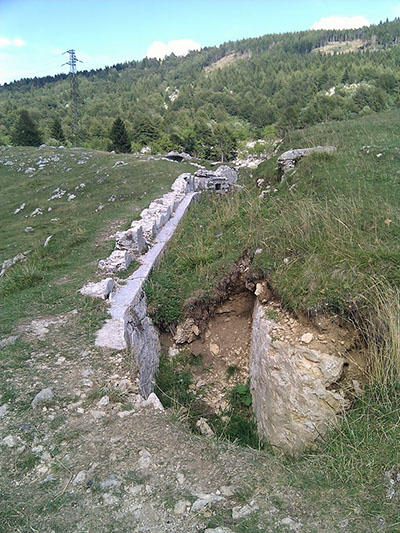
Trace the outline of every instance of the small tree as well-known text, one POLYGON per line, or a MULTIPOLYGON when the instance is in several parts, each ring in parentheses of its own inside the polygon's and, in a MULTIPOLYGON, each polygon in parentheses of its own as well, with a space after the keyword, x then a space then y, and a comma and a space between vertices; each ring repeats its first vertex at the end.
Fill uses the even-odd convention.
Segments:
POLYGON ((131 146, 126 128, 124 122, 119 116, 114 122, 110 134, 110 138, 112 143, 112 147, 111 149, 118 153, 131 153, 131 146))
POLYGON ((62 143, 65 143, 66 140, 65 135, 63 131, 61 123, 59 119, 60 118, 55 118, 52 124, 51 129, 51 137, 57 140, 62 143))
POLYGON ((36 125, 30 116, 29 112, 25 110, 22 110, 16 123, 13 131, 11 137, 12 144, 16 145, 27 146, 38 146, 42 144, 42 140, 41 135, 36 125))

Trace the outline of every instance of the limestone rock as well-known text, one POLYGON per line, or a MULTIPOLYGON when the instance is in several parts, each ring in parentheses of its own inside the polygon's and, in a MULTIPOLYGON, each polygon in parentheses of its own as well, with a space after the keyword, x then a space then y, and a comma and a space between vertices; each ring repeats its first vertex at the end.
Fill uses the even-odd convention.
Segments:
POLYGON ((39 406, 44 405, 50 402, 54 399, 54 395, 51 386, 40 391, 34 398, 31 403, 31 407, 34 409, 39 406))
POLYGON ((336 146, 316 146, 318 147, 296 149, 292 149, 285 152, 279 156, 277 161, 278 165, 278 171, 280 174, 282 180, 284 179, 285 175, 290 169, 294 168, 297 163, 304 157, 313 153, 326 153, 331 154, 336 151, 336 146))
POLYGON ((142 254, 146 247, 146 242, 143 235, 143 230, 141 222, 137 221, 134 221, 131 226, 131 228, 125 231, 120 231, 115 234, 116 245, 116 249, 121 250, 126 250, 134 254, 142 254))
POLYGON ((233 533, 231 529, 224 527, 216 527, 218 528, 210 529, 212 528, 207 528, 204 533, 233 533))
POLYGON ((80 289, 79 292, 83 295, 98 298, 107 299, 111 293, 114 287, 114 282, 111 278, 107 278, 96 283, 89 283, 80 289))
POLYGON ((152 393, 150 393, 147 399, 139 402, 140 406, 146 407, 150 406, 158 410, 163 411, 164 411, 164 408, 161 402, 157 396, 153 391, 152 393))
POLYGON ((253 403, 259 434, 274 445, 293 455, 311 445, 319 436, 324 434, 330 424, 335 422, 338 416, 349 404, 342 393, 327 389, 339 380, 343 371, 344 359, 301 346, 292 346, 282 342, 273 342, 269 331, 274 324, 265 317, 263 307, 256 301, 253 317, 253 326, 250 353, 250 380, 253 403))
POLYGON ((205 418, 201 418, 196 422, 196 426, 199 430, 202 435, 208 436, 210 437, 214 436, 214 432, 213 431, 207 422, 205 418))
POLYGON ((0 266, 0 277, 4 275, 6 271, 7 270, 16 263, 20 261, 25 260, 30 251, 26 251, 28 252, 20 253, 18 254, 11 259, 8 259, 3 262, 0 266))
POLYGON ((199 511, 206 507, 210 506, 215 503, 220 502, 225 500, 226 499, 222 496, 214 494, 206 494, 208 495, 204 495, 194 502, 192 506, 191 511, 194 512, 199 511))
POLYGON ((268 287, 266 282, 260 282, 255 285, 257 286, 256 287, 254 293, 257 297, 261 303, 266 303, 272 299, 272 292, 268 287))
POLYGON ((106 271, 111 272, 126 270, 129 266, 131 262, 132 257, 128 251, 124 250, 114 250, 107 259, 99 261, 99 268, 106 271))
POLYGON ((174 340, 176 344, 190 343, 194 341, 196 337, 200 335, 200 330, 198 326, 197 326, 192 318, 188 318, 182 323, 177 326, 176 335, 175 333, 174 340))
POLYGON ((190 507, 190 502, 187 500, 181 500, 177 502, 174 507, 174 514, 178 515, 182 515, 186 513, 186 512, 190 507))

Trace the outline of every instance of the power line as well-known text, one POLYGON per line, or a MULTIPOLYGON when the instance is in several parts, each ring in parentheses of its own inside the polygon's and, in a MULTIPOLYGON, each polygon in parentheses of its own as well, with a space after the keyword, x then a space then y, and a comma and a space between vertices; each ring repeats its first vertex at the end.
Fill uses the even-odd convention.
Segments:
POLYGON ((79 129, 79 118, 80 114, 79 103, 79 93, 78 80, 76 75, 77 71, 77 62, 83 62, 76 57, 75 49, 70 49, 63 53, 69 55, 69 60, 61 66, 68 65, 70 68, 69 74, 71 82, 71 104, 72 124, 72 128, 73 134, 76 140, 79 129))

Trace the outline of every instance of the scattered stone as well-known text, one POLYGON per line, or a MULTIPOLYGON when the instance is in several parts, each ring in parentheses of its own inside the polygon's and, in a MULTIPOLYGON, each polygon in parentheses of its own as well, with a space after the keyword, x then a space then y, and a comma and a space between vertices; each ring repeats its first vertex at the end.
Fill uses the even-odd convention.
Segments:
POLYGON ((260 508, 256 505, 250 506, 252 505, 246 505, 242 507, 238 506, 237 506, 232 509, 232 518, 233 520, 237 520, 242 518, 246 516, 259 509, 260 508))
POLYGON ((104 494, 103 495, 103 501, 104 505, 115 506, 119 504, 120 503, 118 498, 112 494, 106 493, 104 494))
POLYGON ((268 287, 266 282, 260 282, 255 285, 257 286, 256 287, 254 293, 257 297, 261 303, 266 303, 272 299, 272 292, 268 287))
POLYGON ((199 337, 200 331, 199 326, 197 326, 192 318, 188 318, 182 323, 177 326, 176 333, 174 337, 174 341, 178 344, 189 343, 193 342, 198 335, 199 337))
POLYGON ((187 500, 181 500, 177 502, 174 507, 174 514, 179 515, 177 516, 185 514, 190 508, 190 502, 187 500))
POLYGON ((83 369, 81 373, 82 377, 86 378, 92 375, 93 374, 93 370, 89 369, 83 369))
POLYGON ((47 405, 49 403, 54 399, 54 395, 51 386, 40 391, 34 398, 31 403, 31 407, 34 409, 39 406, 47 405))
POLYGON ((301 529, 301 523, 295 521, 291 518, 290 517, 286 517, 279 522, 279 525, 288 527, 290 530, 291 531, 297 531, 301 529))
POLYGON ((8 407, 8 405, 7 404, 3 404, 0 408, 0 418, 2 418, 6 415, 8 407))
POLYGON ((127 491, 130 495, 135 496, 143 492, 144 486, 143 484, 139 484, 132 487, 128 487, 127 490, 127 491))
POLYGON ((22 203, 18 209, 17 207, 13 213, 14 215, 19 213, 21 211, 25 209, 26 205, 25 203, 22 203))
POLYGON ((104 300, 108 298, 112 291, 114 287, 114 282, 112 278, 106 278, 96 283, 89 283, 80 289, 79 292, 83 295, 98 298, 104 299, 104 300))
POLYGON ((161 402, 155 393, 154 392, 149 395, 147 399, 140 402, 140 405, 145 407, 146 406, 150 406, 158 410, 163 411, 164 411, 164 408, 161 402))
POLYGON ((201 434, 207 436, 211 437, 215 435, 213 431, 207 422, 205 418, 201 418, 196 422, 196 426, 201 434))
POLYGON ((122 419, 127 417, 128 416, 132 415, 135 411, 133 410, 129 410, 131 411, 121 411, 117 413, 117 416, 122 419))
POLYGON ((19 336, 11 336, 1 339, 0 340, 0 349, 13 344, 17 341, 18 337, 19 336))
POLYGON ((67 197, 67 200, 68 202, 71 201, 76 198, 76 195, 75 195, 71 193, 69 193, 67 197))
POLYGON ((93 381, 90 379, 84 378, 86 379, 82 379, 82 385, 86 387, 92 387, 93 385, 93 381))
POLYGON ((0 269, 0 277, 12 266, 18 262, 26 259, 27 255, 31 252, 29 250, 23 253, 19 253, 11 259, 6 260, 1 264, 0 269))
POLYGON ((120 166, 125 166, 128 164, 121 160, 116 162, 115 163, 112 168, 116 168, 120 166))
POLYGON ((301 336, 300 341, 306 344, 310 344, 312 341, 314 337, 315 336, 311 333, 306 333, 301 336))
POLYGON ((184 474, 180 473, 178 473, 177 476, 177 480, 180 485, 183 485, 185 481, 185 477, 184 474))
POLYGON ((1 443, 3 446, 7 446, 8 448, 12 448, 16 446, 18 443, 17 437, 11 435, 7 435, 9 436, 4 437, 1 443))
POLYGON ((48 475, 44 478, 44 479, 40 481, 40 484, 42 484, 54 481, 56 480, 56 478, 50 474, 48 475))
POLYGON ((100 407, 104 407, 110 404, 110 400, 109 396, 106 395, 102 397, 97 404, 97 407, 102 408, 100 407))
POLYGON ((106 412, 99 410, 91 410, 90 413, 91 415, 96 421, 106 416, 106 412))
POLYGON ((180 353, 180 351, 177 347, 173 347, 173 346, 169 348, 168 352, 168 356, 171 358, 175 357, 176 356, 180 353))
POLYGON ((214 529, 207 528, 204 532, 205 533, 232 533, 234 532, 230 529, 226 527, 217 527, 214 529))
POLYGON ((215 494, 207 494, 209 495, 205 495, 194 502, 191 509, 192 512, 196 512, 215 503, 223 501, 225 501, 225 497, 215 494))
POLYGON ((24 230, 26 233, 29 233, 34 231, 35 230, 31 227, 25 227, 24 230))
POLYGON ((34 217, 38 215, 43 215, 43 213, 41 209, 40 208, 36 208, 30 215, 30 217, 34 217))
POLYGON ((140 457, 138 461, 138 466, 143 469, 146 469, 150 467, 152 463, 151 455, 147 450, 143 449, 139 451, 139 455, 140 457))
POLYGON ((47 247, 52 237, 52 235, 49 235, 45 240, 43 246, 43 247, 47 247))
POLYGON ((32 425, 29 423, 23 423, 19 426, 19 430, 25 432, 30 431, 32 429, 32 425))
POLYGON ((220 352, 220 349, 218 345, 213 343, 211 343, 210 346, 210 351, 213 355, 217 356, 220 352))
POLYGON ((113 474, 110 474, 106 480, 99 483, 99 486, 101 490, 118 487, 121 485, 121 481, 113 474))
POLYGON ((228 486, 222 486, 221 488, 221 492, 223 496, 230 497, 234 495, 235 491, 234 487, 228 486))

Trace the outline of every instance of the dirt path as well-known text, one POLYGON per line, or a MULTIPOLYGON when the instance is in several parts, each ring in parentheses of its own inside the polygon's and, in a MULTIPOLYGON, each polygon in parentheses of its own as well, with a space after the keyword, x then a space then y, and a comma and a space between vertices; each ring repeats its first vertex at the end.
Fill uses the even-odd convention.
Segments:
POLYGON ((3 380, 10 395, 0 421, 0 495, 0 532, 7 532, 152 532, 156 533, 291 531, 318 532, 353 531, 377 531, 377 522, 361 515, 355 502, 346 499, 340 491, 327 490, 323 492, 310 488, 300 491, 293 488, 290 464, 269 452, 240 448, 226 442, 195 436, 186 428, 184 417, 137 403, 136 369, 129 354, 100 350, 87 341, 77 313, 73 312, 49 319, 42 317, 28 327, 20 327, 17 343, 2 349, 29 353, 29 358, 7 369, 2 365, 3 380), (30 403, 38 392, 48 387, 52 388, 53 398, 33 409, 30 403))

